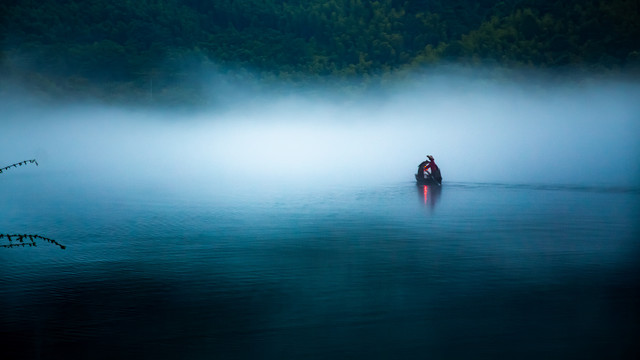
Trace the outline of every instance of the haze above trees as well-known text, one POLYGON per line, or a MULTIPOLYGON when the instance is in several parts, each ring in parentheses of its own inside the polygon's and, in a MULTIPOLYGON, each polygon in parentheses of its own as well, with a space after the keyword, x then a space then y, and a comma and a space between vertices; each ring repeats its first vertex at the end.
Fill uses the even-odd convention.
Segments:
POLYGON ((92 92, 104 97, 113 92, 140 95, 155 91, 158 96, 172 92, 179 98, 197 92, 198 75, 204 70, 215 70, 254 78, 302 83, 323 79, 375 79, 394 73, 451 64, 466 66, 495 66, 511 69, 579 70, 590 73, 637 73, 640 66, 640 3, 635 0, 586 1, 570 0, 550 1, 528 0, 382 0, 376 1, 354 0, 147 0, 135 1, 113 0, 11 0, 0 3, 1 73, 7 79, 14 79, 47 93, 92 92))

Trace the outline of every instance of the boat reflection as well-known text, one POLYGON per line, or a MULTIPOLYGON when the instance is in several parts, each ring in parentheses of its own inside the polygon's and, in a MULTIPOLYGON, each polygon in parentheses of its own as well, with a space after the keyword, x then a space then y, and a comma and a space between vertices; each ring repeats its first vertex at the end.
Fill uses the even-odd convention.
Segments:
POLYGON ((439 200, 442 190, 442 186, 434 185, 423 185, 419 184, 415 187, 417 187, 420 198, 424 205, 429 206, 432 210, 436 204, 439 200))

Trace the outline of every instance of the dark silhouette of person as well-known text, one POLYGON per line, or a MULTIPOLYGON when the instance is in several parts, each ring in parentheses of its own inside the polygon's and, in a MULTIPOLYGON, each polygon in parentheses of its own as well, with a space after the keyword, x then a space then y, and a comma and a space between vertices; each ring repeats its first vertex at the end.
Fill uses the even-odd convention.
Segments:
MULTIPOLYGON (((417 175, 421 178, 425 178, 425 172, 428 166, 429 166, 430 160, 428 159, 419 164, 418 166, 417 175)), ((430 155, 427 155, 427 159, 429 156, 430 155)))
POLYGON ((432 155, 427 155, 427 156, 429 160, 428 164, 425 167, 425 171, 430 169, 430 174, 433 179, 439 183, 441 183, 442 179, 441 173, 439 168, 436 164, 432 155))

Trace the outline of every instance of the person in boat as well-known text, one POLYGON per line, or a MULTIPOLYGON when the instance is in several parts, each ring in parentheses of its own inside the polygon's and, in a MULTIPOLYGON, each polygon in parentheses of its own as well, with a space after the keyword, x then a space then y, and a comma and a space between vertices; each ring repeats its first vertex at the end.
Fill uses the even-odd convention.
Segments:
POLYGON ((425 172, 430 169, 430 176, 439 183, 441 183, 442 179, 441 173, 439 168, 436 164, 432 155, 426 155, 429 160, 429 161, 427 165, 425 165, 425 172))
POLYGON ((429 156, 431 155, 427 155, 427 160, 424 161, 419 164, 418 167, 417 173, 419 177, 424 178, 426 178, 428 174, 428 172, 426 171, 429 165, 430 161, 429 156))

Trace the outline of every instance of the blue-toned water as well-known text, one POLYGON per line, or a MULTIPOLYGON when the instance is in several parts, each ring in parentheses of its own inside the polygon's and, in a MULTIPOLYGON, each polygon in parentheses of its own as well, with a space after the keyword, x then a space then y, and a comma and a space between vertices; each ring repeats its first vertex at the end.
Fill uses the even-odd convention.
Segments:
POLYGON ((37 176, 23 176, 1 177, 0 232, 38 234, 60 241, 66 250, 40 240, 37 247, 0 248, 0 346, 2 358, 51 359, 175 358, 184 359, 459 359, 486 358, 539 359, 636 358, 640 353, 636 344, 640 334, 639 230, 640 194, 637 189, 559 186, 446 183, 441 189, 420 187, 409 181, 364 187, 339 185, 320 188, 272 189, 254 185, 221 189, 202 195, 127 188, 102 189, 80 184, 65 187, 37 176))

